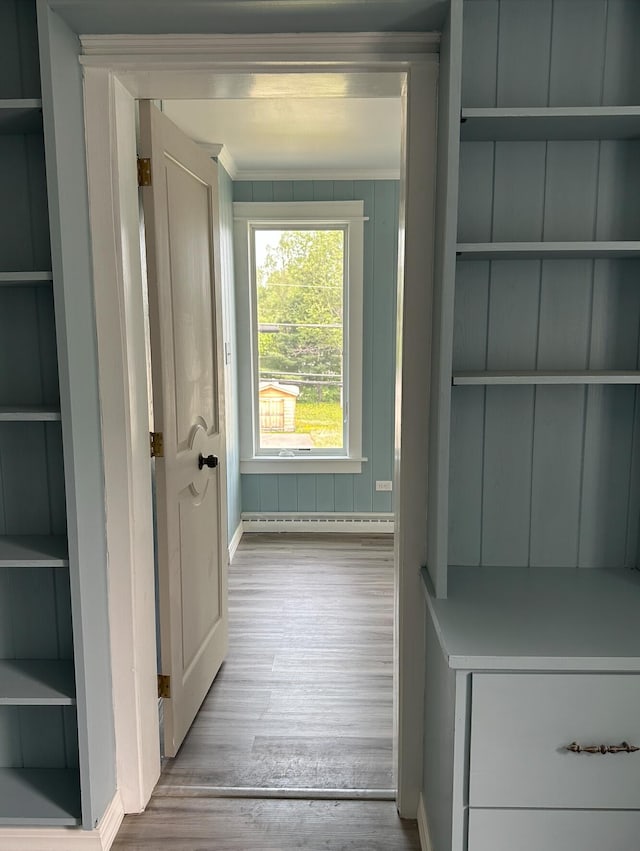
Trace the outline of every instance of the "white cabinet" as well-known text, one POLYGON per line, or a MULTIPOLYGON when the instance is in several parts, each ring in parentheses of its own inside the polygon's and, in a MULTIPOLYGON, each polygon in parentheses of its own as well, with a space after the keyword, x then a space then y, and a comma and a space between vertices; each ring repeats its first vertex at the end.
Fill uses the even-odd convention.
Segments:
POLYGON ((640 832, 640 813, 627 811, 617 812, 608 811, 600 812, 583 811, 485 810, 472 810, 469 817, 469 838, 468 851, 543 851, 616 851, 637 851, 640 832))
POLYGON ((435 851, 579 851, 636 851, 640 809, 640 635, 636 625, 640 598, 640 573, 627 571, 511 569, 507 578, 500 568, 452 568, 449 599, 441 601, 425 591, 429 615, 426 640, 427 672, 424 804, 435 851), (603 748, 606 752, 585 753, 584 748, 603 748))
POLYGON ((472 676, 471 724, 469 750, 469 807, 476 808, 640 809, 640 675, 502 673, 479 673, 472 676), (595 754, 566 749, 575 743, 580 747, 629 745, 630 752, 595 754))

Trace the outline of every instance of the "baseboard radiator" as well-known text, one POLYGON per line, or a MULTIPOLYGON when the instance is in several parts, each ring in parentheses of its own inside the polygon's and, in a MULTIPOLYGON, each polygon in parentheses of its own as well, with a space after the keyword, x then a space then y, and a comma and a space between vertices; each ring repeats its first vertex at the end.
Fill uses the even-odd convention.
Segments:
POLYGON ((242 517, 242 532, 310 532, 314 533, 329 532, 364 534, 392 534, 394 530, 394 513, 364 513, 310 512, 306 513, 292 512, 243 512, 242 517))

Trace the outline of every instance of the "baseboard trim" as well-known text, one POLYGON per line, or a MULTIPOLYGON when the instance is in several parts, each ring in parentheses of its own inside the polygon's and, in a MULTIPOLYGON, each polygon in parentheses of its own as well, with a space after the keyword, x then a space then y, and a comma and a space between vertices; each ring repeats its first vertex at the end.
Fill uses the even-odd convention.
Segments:
POLYGON ((434 851, 433 845, 431 841, 425 807, 422 792, 419 797, 417 816, 417 820, 420 843, 422 851, 434 851))
POLYGON ((241 519, 229 543, 228 547, 229 557, 229 561, 231 562, 236 552, 244 531, 243 526, 243 522, 241 519))
POLYGON ((243 512, 242 517, 243 532, 294 532, 333 533, 337 532, 359 534, 392 534, 394 530, 394 515, 389 513, 287 512, 243 512))
POLYGON ((0 828, 0 851, 36 851, 109 851, 114 842, 124 817, 124 809, 119 792, 117 792, 95 830, 70 827, 52 828, 14 827, 0 828))

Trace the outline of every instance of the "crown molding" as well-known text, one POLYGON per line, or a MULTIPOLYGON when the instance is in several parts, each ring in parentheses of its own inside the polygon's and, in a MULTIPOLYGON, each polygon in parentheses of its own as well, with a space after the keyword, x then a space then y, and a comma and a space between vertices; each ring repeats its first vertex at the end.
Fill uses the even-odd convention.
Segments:
POLYGON ((210 157, 216 159, 219 164, 223 166, 228 175, 234 180, 243 178, 238 178, 238 169, 234 159, 229 150, 224 144, 218 143, 214 143, 198 142, 199 147, 206 151, 210 157))
POLYGON ((440 33, 434 32, 406 33, 294 33, 241 35, 225 34, 99 35, 85 34, 79 36, 82 48, 81 63, 87 65, 97 65, 107 56, 112 66, 114 57, 130 62, 134 58, 140 62, 153 60, 167 62, 188 58, 192 60, 207 60, 213 64, 251 60, 256 61, 307 61, 314 58, 331 56, 338 60, 354 62, 377 58, 394 59, 401 61, 428 59, 439 52, 440 33))
POLYGON ((374 168, 368 169, 347 168, 309 169, 249 169, 239 168, 233 179, 239 181, 306 181, 313 180, 317 181, 368 180, 400 180, 400 169, 378 169, 374 168))

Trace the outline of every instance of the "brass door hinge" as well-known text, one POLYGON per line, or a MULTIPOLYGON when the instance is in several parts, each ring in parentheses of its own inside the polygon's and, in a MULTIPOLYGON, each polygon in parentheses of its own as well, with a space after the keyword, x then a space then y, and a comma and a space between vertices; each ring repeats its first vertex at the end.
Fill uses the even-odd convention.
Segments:
POLYGON ((157 679, 158 681, 158 698, 171 698, 171 680, 170 676, 166 675, 158 675, 157 679))
POLYGON ((164 451, 163 436, 162 432, 150 432, 150 453, 151 457, 164 457, 164 451))
POLYGON ((149 186, 152 184, 151 173, 151 162, 150 158, 139 158, 137 160, 137 166, 138 186, 149 186))

